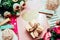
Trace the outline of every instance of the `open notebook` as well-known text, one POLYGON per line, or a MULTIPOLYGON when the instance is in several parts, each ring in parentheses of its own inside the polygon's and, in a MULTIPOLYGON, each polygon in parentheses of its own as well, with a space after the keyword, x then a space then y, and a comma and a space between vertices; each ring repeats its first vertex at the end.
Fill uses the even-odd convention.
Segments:
POLYGON ((50 25, 52 27, 56 25, 55 22, 60 19, 60 18, 56 12, 55 11, 53 15, 49 20, 48 18, 48 22, 50 25))

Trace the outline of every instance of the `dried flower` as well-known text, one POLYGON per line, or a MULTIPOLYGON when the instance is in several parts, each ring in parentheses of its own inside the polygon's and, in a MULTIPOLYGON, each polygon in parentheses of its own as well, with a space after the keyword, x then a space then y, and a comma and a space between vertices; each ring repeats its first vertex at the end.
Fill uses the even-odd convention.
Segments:
POLYGON ((47 0, 47 6, 46 4, 47 8, 47 9, 52 10, 54 10, 58 8, 59 4, 59 0, 47 0))

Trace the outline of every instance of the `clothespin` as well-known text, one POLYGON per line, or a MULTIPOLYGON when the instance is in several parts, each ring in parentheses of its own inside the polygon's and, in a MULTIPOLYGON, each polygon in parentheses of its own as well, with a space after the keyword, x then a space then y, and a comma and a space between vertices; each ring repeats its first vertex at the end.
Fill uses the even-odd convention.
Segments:
POLYGON ((10 20, 11 19, 7 18, 2 22, 0 22, 0 26, 5 24, 6 23, 10 21, 10 20))

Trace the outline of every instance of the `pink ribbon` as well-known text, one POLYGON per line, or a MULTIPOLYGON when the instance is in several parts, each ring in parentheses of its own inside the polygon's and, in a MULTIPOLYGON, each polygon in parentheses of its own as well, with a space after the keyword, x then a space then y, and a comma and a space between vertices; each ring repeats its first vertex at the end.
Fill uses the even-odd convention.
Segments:
POLYGON ((13 26, 13 29, 16 34, 18 34, 17 22, 17 20, 16 16, 11 16, 10 19, 11 19, 10 24, 14 25, 13 26))

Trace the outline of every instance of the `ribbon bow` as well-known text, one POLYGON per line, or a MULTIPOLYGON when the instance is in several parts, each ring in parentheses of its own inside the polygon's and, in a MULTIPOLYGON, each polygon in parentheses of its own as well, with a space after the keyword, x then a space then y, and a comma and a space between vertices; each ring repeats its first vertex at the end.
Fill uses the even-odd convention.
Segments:
POLYGON ((43 28, 39 23, 35 23, 29 22, 29 28, 27 25, 26 29, 30 34, 33 38, 38 38, 41 33, 42 33, 43 29, 43 28))

